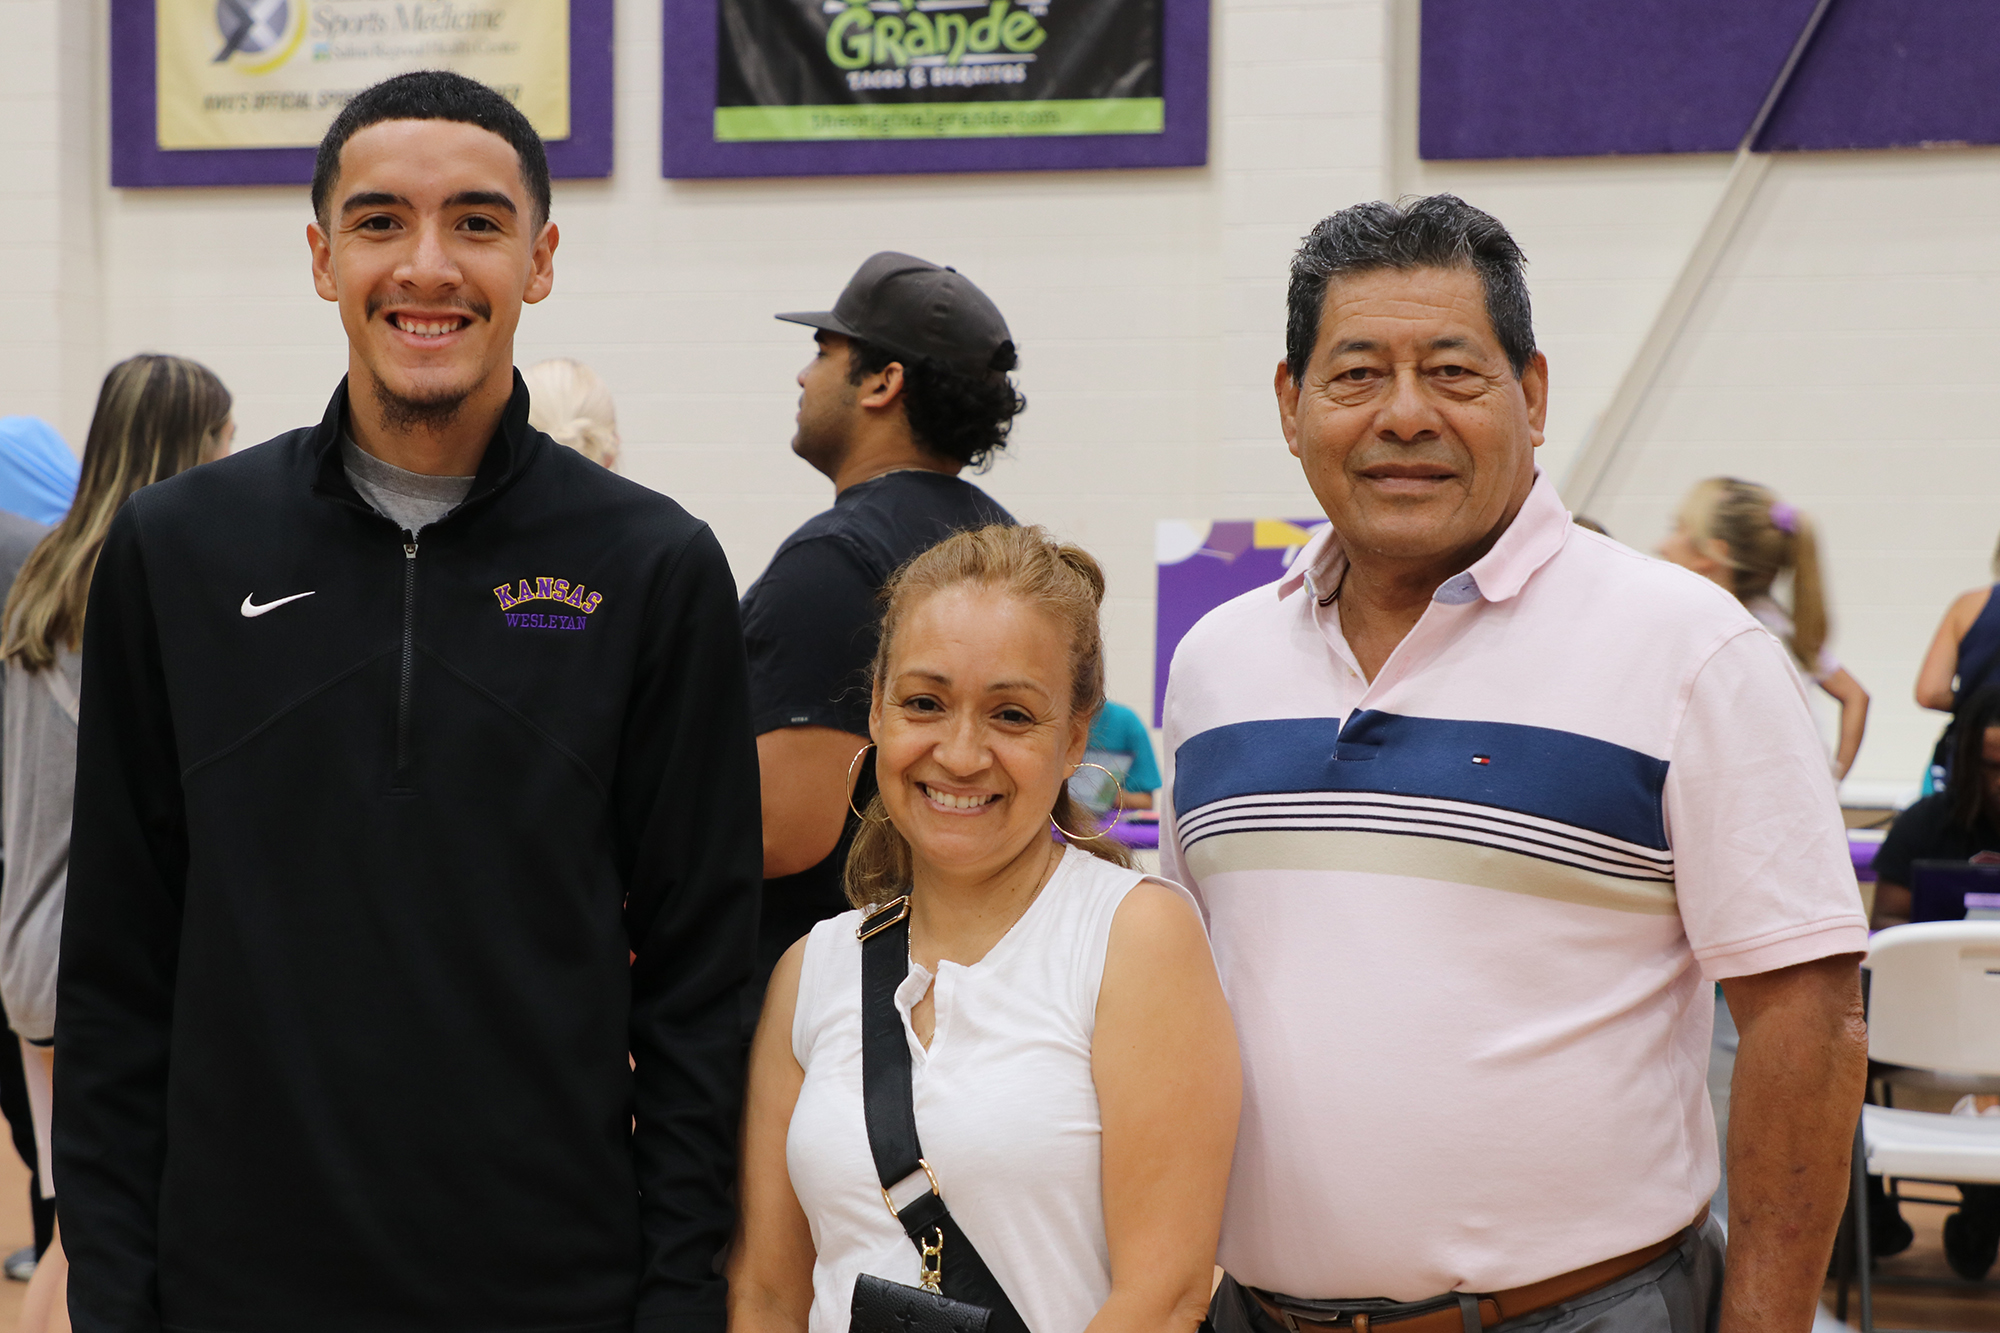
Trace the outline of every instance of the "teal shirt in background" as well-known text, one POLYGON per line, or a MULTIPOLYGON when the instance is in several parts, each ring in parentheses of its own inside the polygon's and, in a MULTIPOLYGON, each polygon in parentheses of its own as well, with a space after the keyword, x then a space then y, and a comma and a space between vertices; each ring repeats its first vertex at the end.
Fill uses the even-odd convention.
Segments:
MULTIPOLYGON (((1102 764, 1118 774, 1126 791, 1152 793, 1162 785, 1148 731, 1140 717, 1129 707, 1107 700, 1089 735, 1084 762, 1102 764)), ((1102 814, 1111 804, 1110 787, 1095 770, 1085 770, 1072 779, 1071 790, 1078 798, 1102 814)))

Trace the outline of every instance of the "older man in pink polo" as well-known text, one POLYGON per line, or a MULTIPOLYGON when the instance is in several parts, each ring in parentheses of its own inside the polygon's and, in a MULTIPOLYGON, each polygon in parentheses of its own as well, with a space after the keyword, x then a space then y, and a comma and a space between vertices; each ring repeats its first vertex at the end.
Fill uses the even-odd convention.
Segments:
POLYGON ((1534 343, 1520 251, 1498 221, 1450 196, 1346 209, 1313 229, 1293 262, 1287 356, 1275 379, 1283 432, 1331 523, 1280 582, 1229 602, 1198 625, 1176 653, 1166 704, 1166 743, 1176 762, 1166 870, 1201 895, 1242 1042, 1247 1097, 1219 1256, 1228 1273, 1213 1310, 1220 1333, 1578 1331, 1605 1333, 1808 1330, 1840 1211, 1866 1057, 1857 972, 1866 932, 1825 755, 1783 648, 1715 585, 1575 527, 1533 459, 1546 415, 1548 366, 1534 343), (1719 1169, 1704 1074, 1718 980, 1743 1034, 1732 1096, 1728 1255, 1707 1206, 1719 1169))

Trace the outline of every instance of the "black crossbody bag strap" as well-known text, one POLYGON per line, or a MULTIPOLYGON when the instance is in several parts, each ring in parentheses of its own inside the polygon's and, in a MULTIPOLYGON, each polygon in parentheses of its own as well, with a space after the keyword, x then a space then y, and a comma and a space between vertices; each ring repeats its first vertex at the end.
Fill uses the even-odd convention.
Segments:
POLYGON ((987 1333, 1028 1333, 1003 1288, 946 1207, 922 1150, 915 1125, 911 1057, 894 994, 908 975, 908 899, 900 899, 863 920, 859 933, 862 943, 862 1040, 864 1109, 869 1140, 885 1202, 920 1253, 942 1232, 942 1288, 944 1296, 991 1310, 987 1333), (930 1189, 907 1206, 897 1211, 888 1195, 891 1188, 918 1173, 925 1177, 930 1189))

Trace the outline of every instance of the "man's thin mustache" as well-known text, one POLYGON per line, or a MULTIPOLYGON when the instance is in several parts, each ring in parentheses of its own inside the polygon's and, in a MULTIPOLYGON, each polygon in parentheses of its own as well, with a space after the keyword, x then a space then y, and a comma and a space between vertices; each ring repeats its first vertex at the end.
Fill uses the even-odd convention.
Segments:
POLYGON ((1348 470, 1359 473, 1378 466, 1413 466, 1434 467, 1456 474, 1462 474, 1465 470, 1457 459, 1411 454, 1389 454, 1352 461, 1348 470))
MULTIPOLYGON (((483 321, 491 321, 491 305, 462 298, 449 298, 440 302, 411 300, 413 304, 422 304, 428 314, 457 309, 483 321)), ((385 297, 370 295, 365 306, 365 312, 370 318, 392 304, 401 304, 400 300, 393 302, 385 297)))

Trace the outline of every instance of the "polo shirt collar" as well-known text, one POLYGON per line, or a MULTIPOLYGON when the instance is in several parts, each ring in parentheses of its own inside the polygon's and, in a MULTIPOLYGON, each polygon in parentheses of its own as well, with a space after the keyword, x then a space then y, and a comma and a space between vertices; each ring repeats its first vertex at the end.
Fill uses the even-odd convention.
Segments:
MULTIPOLYGON (((1467 570, 1442 583, 1433 595, 1434 602, 1461 604, 1480 599, 1499 603, 1517 595, 1536 571, 1555 556, 1569 536, 1571 518, 1544 472, 1537 468, 1535 480, 1519 512, 1492 548, 1467 570)), ((1281 601, 1306 587, 1317 601, 1334 589, 1345 571, 1347 560, 1336 533, 1330 527, 1319 532, 1300 552, 1277 588, 1281 601)))
POLYGON ((1569 536, 1572 525, 1569 514, 1546 475, 1537 469, 1535 481, 1518 514, 1490 551, 1466 572, 1475 581, 1478 594, 1490 602, 1506 601, 1517 595, 1539 569, 1555 556, 1569 536))

